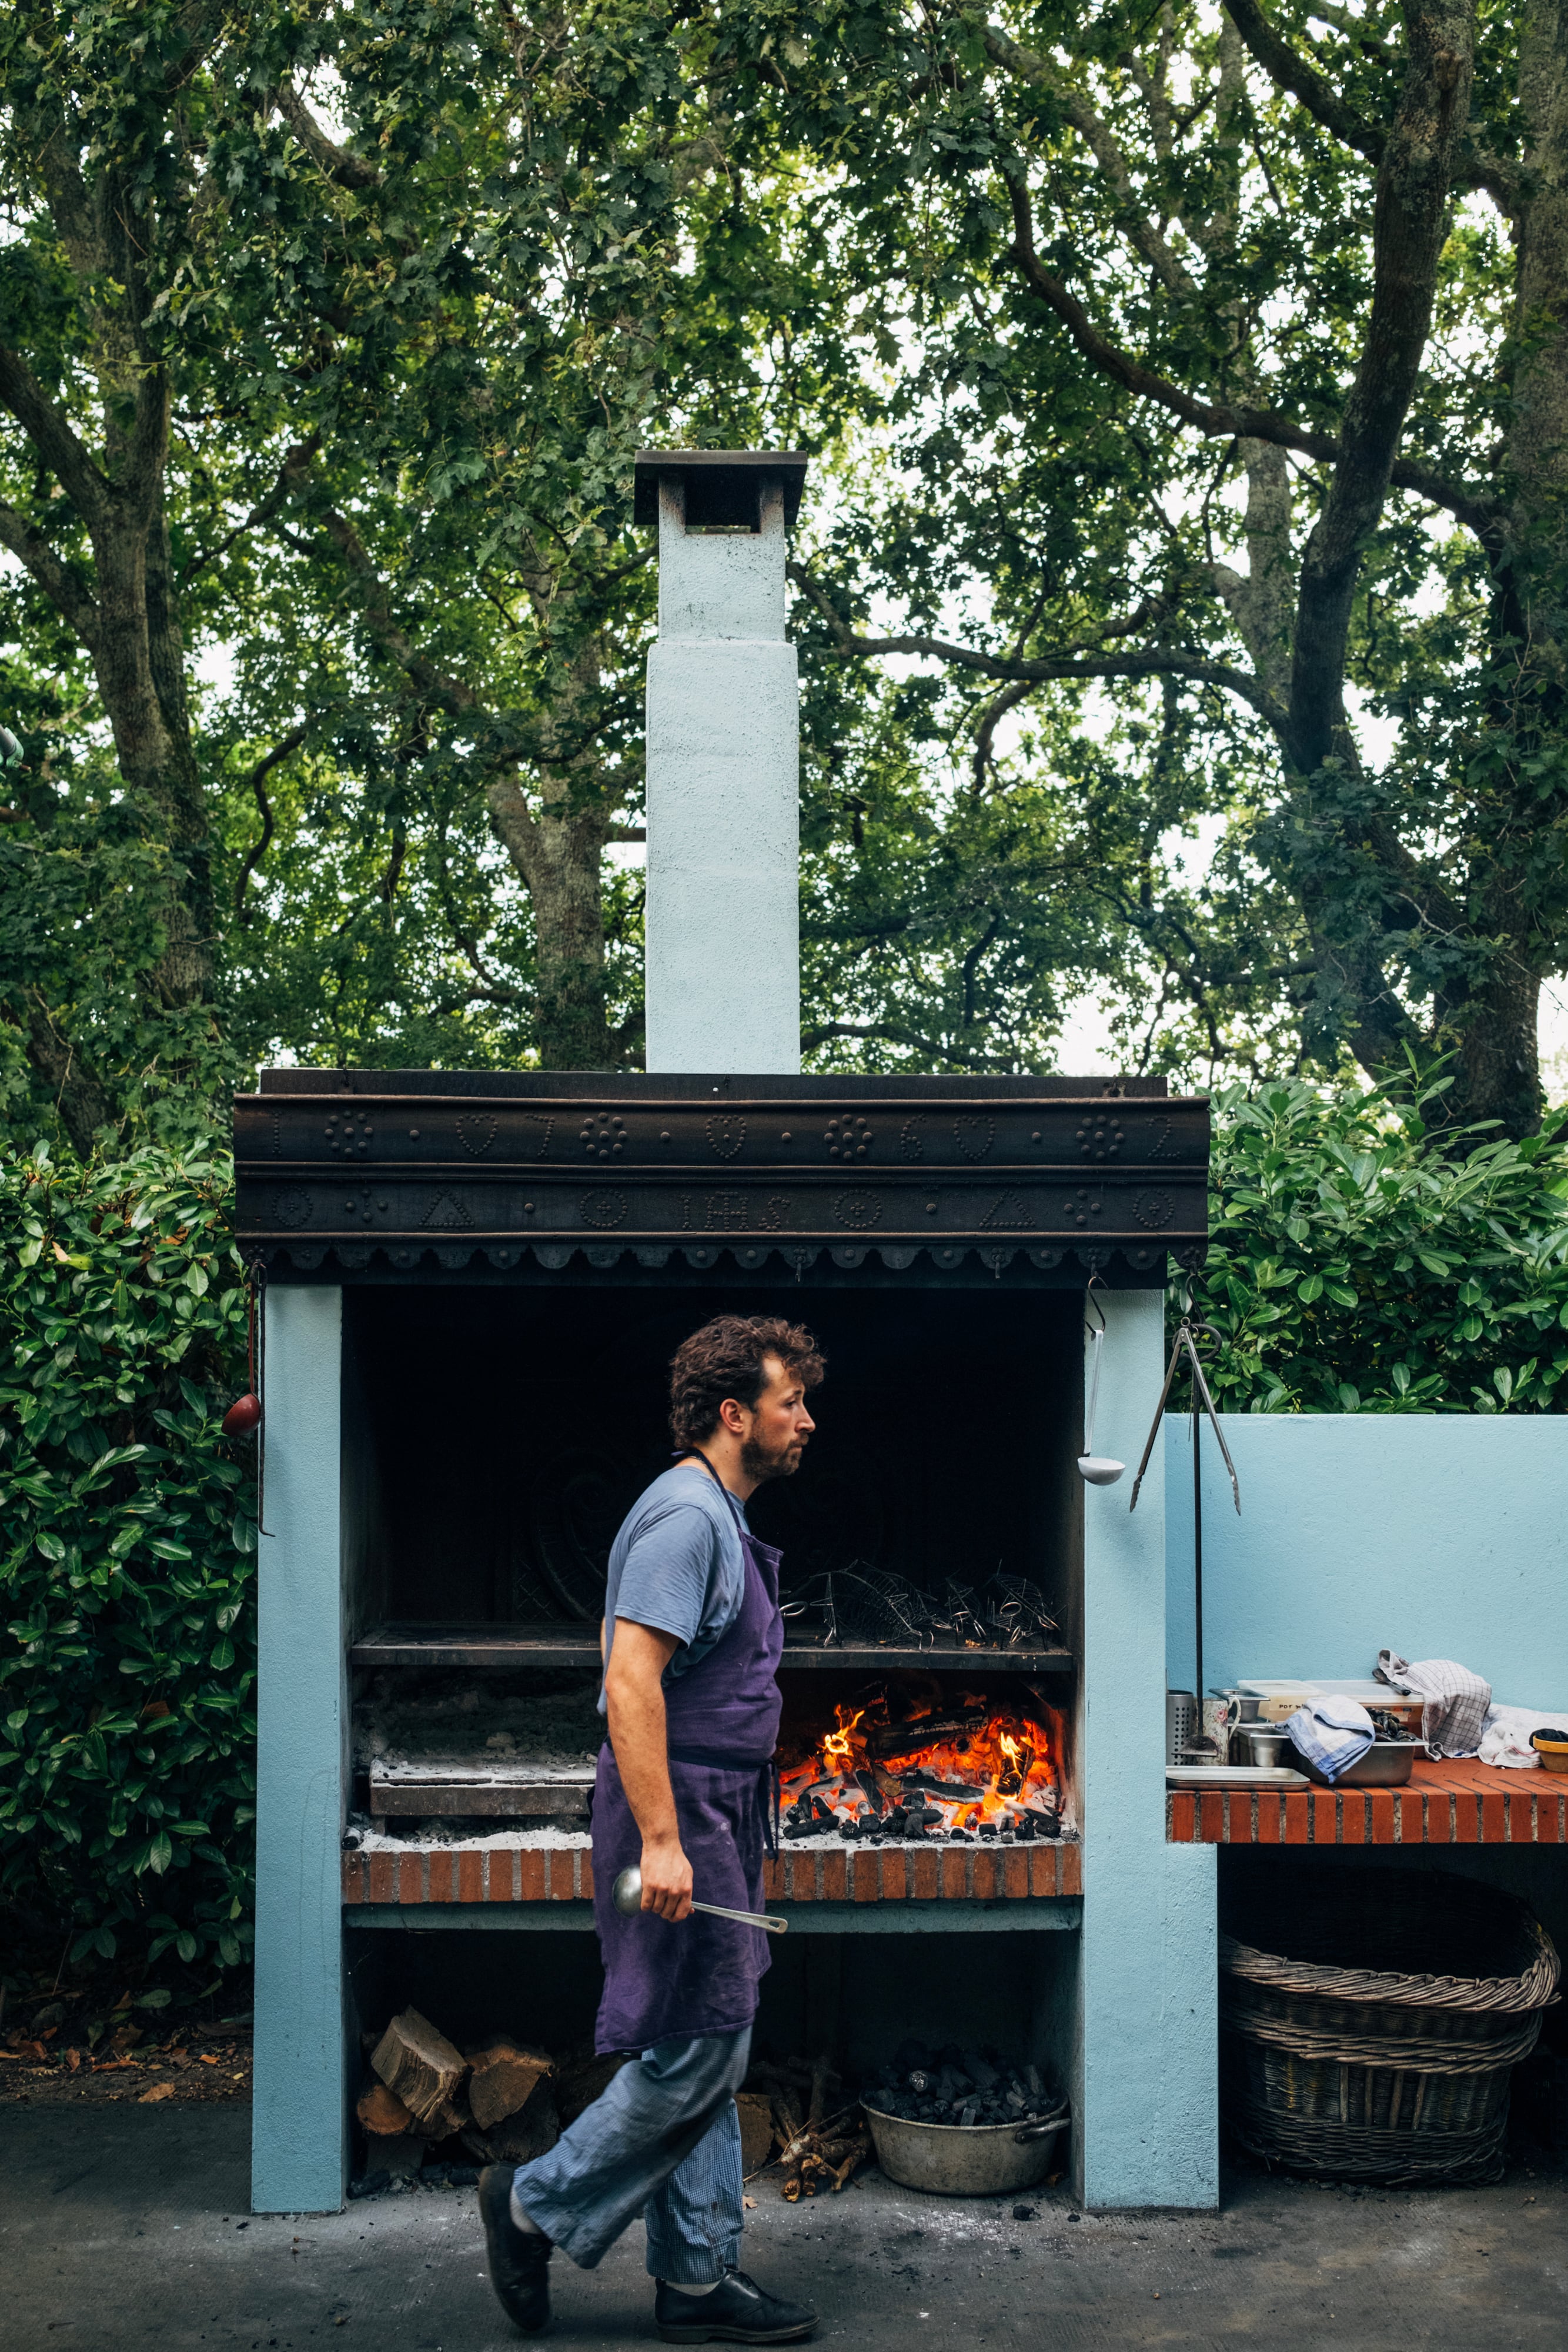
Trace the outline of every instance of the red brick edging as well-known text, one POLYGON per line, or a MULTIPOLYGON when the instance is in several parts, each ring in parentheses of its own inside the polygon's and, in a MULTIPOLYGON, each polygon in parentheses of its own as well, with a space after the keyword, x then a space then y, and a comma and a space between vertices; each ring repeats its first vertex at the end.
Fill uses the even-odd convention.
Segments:
MULTIPOLYGON (((769 1902, 853 1902, 1023 1899, 1078 1895, 1082 1892, 1082 1850, 1075 1841, 1036 1842, 1021 1847, 850 1848, 789 1852, 765 1866, 765 1896, 769 1902)), ((591 1857, 585 1848, 484 1848, 442 1847, 403 1853, 351 1853, 342 1856, 342 1899, 345 1906, 590 1900, 592 1894, 591 1857)))
POLYGON ((1463 1759, 1440 1762, 1417 1760, 1406 1789, 1374 1790, 1174 1790, 1166 1796, 1167 1838, 1170 1842, 1273 1845, 1513 1844, 1568 1846, 1568 1777, 1549 1776, 1542 1770, 1511 1771, 1463 1759))

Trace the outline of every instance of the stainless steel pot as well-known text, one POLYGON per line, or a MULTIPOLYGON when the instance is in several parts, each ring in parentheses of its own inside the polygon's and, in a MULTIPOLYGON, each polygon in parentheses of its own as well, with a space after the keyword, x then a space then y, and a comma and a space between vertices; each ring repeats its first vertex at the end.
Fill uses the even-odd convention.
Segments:
POLYGON ((1344 1789, 1406 1786, 1411 1780, 1415 1759, 1422 1751, 1420 1742, 1378 1740, 1352 1766, 1333 1782, 1294 1747, 1293 1741, 1282 1760, 1320 1786, 1344 1789))
POLYGON ((897 2184, 932 2194, 956 2196, 1004 2194, 1038 2184, 1052 2168, 1058 2139, 1071 2119, 1067 2107, 1051 2117, 1021 2125, 943 2126, 895 2117, 867 2107, 866 2112, 877 2157, 883 2171, 897 2184))
POLYGON ((1239 1746, 1241 1753, 1238 1760, 1257 1767, 1277 1769, 1288 1762, 1284 1751, 1292 1745, 1282 1726, 1255 1724, 1241 1726, 1233 1736, 1233 1748, 1239 1746))

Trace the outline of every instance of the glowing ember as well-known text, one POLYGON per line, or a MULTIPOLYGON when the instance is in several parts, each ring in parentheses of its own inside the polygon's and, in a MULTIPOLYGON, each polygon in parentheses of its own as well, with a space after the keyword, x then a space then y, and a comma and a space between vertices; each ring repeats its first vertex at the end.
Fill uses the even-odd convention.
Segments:
POLYGON ((962 1719, 945 1720, 942 1706, 925 1695, 905 1694, 906 1715, 897 1725, 891 1721, 885 1695, 856 1708, 835 1705, 836 1727, 817 1738, 813 1750, 782 1772, 781 1785, 793 1834, 840 1828, 846 1835, 868 1833, 891 1822, 894 1834, 997 1833, 1021 1828, 1026 1834, 1055 1834, 1061 1821, 1060 1738, 1052 1710, 1041 1708, 1048 1723, 997 1705, 979 1694, 964 1693, 956 1703, 962 1719))

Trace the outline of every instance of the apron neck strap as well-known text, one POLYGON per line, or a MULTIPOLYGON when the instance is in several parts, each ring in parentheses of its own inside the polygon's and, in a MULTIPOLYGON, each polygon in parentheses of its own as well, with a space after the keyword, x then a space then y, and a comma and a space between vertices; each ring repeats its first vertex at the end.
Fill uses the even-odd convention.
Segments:
POLYGON ((701 1447, 693 1444, 678 1450, 677 1462, 694 1454, 702 1462, 728 1505, 736 1519, 737 1529, 744 1540, 746 1533, 745 1525, 738 1504, 701 1447))

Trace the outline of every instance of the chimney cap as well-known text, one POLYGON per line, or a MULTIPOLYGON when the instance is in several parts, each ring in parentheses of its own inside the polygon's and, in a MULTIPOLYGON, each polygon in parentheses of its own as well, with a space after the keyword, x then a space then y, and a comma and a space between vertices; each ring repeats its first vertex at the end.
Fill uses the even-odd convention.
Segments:
POLYGON ((633 523, 651 527, 658 522, 658 486, 661 477, 678 477, 686 487, 687 522, 711 526, 758 527, 759 481, 769 474, 782 478, 785 523, 793 526, 798 515, 809 454, 800 451, 741 450, 641 450, 635 453, 633 523))

